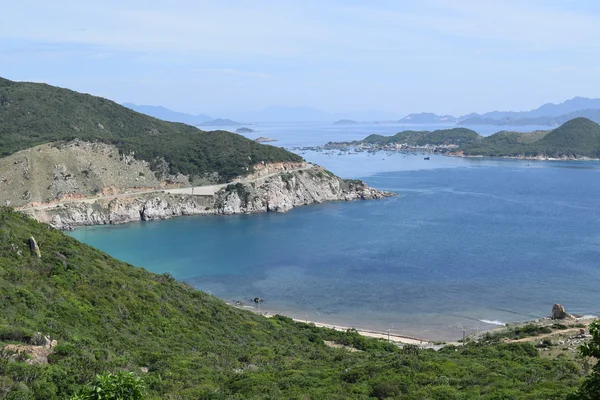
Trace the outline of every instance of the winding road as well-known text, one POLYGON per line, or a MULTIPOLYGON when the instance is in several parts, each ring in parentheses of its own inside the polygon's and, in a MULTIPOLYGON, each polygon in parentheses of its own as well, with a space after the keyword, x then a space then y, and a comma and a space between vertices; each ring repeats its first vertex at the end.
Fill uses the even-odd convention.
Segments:
POLYGON ((88 197, 80 199, 74 199, 52 203, 34 206, 16 207, 19 211, 41 210, 55 208, 65 204, 78 203, 93 203, 99 200, 120 198, 135 197, 135 196, 156 193, 177 194, 199 196, 213 196, 220 190, 231 184, 240 183, 251 183, 270 178, 279 174, 308 170, 314 167, 312 164, 308 164, 304 167, 280 171, 249 179, 237 179, 231 182, 222 184, 189 187, 183 188, 150 190, 124 193, 104 196, 88 197))

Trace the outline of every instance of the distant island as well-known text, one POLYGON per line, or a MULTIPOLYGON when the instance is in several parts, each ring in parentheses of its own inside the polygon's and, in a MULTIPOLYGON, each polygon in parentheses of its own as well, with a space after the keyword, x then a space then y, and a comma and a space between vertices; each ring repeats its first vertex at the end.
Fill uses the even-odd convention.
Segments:
POLYGON ((234 121, 230 119, 226 119, 218 118, 213 120, 207 121, 197 125, 198 126, 203 126, 201 127, 208 126, 239 126, 243 125, 242 123, 234 121))
POLYGON ((411 114, 397 121, 389 121, 395 123, 418 124, 440 124, 475 125, 518 126, 534 125, 555 127, 575 118, 582 117, 600 123, 600 99, 595 99, 576 97, 558 104, 548 103, 529 111, 494 111, 481 114, 471 113, 456 117, 449 115, 441 115, 426 112, 411 114))
POLYGON ((342 119, 332 123, 335 125, 354 125, 358 124, 358 122, 353 120, 347 119, 342 119))
POLYGON ((420 113, 416 114, 410 114, 397 122, 403 123, 418 124, 427 124, 450 123, 454 123, 459 122, 457 118, 450 115, 437 115, 433 113, 420 113))
POLYGON ((278 140, 276 139, 270 138, 261 136, 256 139, 255 138, 255 142, 261 143, 270 142, 274 142, 278 140))
POLYGON ((236 128, 236 133, 251 133, 256 132, 255 130, 247 127, 242 127, 237 129, 236 128))
POLYGON ((413 150, 442 153, 448 155, 470 157, 504 157, 530 159, 600 159, 600 124, 586 118, 575 118, 552 130, 543 130, 528 132, 501 131, 487 137, 483 137, 474 131, 466 128, 458 128, 429 131, 404 131, 391 136, 373 134, 359 141, 335 143, 330 141, 325 148, 342 148, 353 146, 360 150, 374 151, 383 150, 413 150))
POLYGON ((570 120, 580 117, 586 118, 596 122, 600 122, 600 109, 585 109, 572 112, 567 114, 556 116, 550 116, 530 117, 520 118, 504 117, 500 119, 481 117, 472 117, 459 121, 459 124, 464 125, 486 125, 509 126, 519 126, 536 125, 541 126, 545 125, 552 126, 559 126, 570 120))
POLYGON ((204 114, 199 114, 195 115, 174 111, 161 106, 143 105, 138 105, 130 103, 123 103, 122 105, 137 112, 163 120, 171 122, 178 122, 193 125, 201 124, 205 122, 214 119, 209 116, 204 114))

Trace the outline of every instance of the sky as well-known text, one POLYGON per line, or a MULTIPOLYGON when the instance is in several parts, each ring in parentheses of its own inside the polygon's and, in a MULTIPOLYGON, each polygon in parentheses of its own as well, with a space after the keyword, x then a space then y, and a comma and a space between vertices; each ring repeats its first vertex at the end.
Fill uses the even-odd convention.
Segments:
POLYGON ((600 97, 600 3, 596 0, 399 0, 302 0, 214 0, 106 0, 100 1, 52 0, 20 0, 3 4, 0 28, 0 76, 13 80, 44 82, 124 102, 164 106, 179 111, 224 116, 230 113, 257 110, 268 106, 313 107, 329 112, 380 110, 402 116, 416 111, 458 115, 497 110, 528 110, 548 102, 560 102, 575 96, 600 97))

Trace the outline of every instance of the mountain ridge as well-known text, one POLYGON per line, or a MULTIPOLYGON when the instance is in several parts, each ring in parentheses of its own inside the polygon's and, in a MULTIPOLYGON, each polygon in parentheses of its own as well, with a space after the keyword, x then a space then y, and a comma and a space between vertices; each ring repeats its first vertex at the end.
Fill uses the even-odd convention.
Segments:
POLYGON ((440 115, 425 112, 410 114, 398 121, 400 123, 425 124, 454 123, 460 125, 497 125, 501 126, 520 125, 560 125, 571 119, 579 117, 585 117, 600 123, 600 98, 596 98, 575 97, 560 103, 547 103, 537 108, 527 111, 493 111, 480 114, 478 113, 471 113, 456 117, 451 115, 440 115))
POLYGON ((464 156, 480 156, 513 157, 539 159, 600 159, 600 125, 586 118, 579 117, 566 122, 554 130, 523 133, 501 131, 488 137, 482 138, 478 142, 463 146, 459 150, 464 156))
POLYGON ((122 105, 135 111, 144 114, 166 121, 184 123, 190 125, 197 125, 212 119, 213 118, 205 114, 191 114, 175 111, 162 106, 144 105, 139 105, 131 103, 122 103, 122 105))
POLYGON ((252 173, 254 166, 263 162, 300 162, 302 158, 281 148, 261 145, 240 135, 224 131, 206 132, 189 125, 164 121, 136 112, 107 99, 39 83, 17 82, 1 79, 0 84, 0 156, 5 156, 40 144, 77 139, 115 145, 123 155, 135 154, 135 158, 148 162, 153 171, 164 176, 180 174, 186 175, 191 180, 211 180, 217 183, 226 182, 238 176, 252 173))

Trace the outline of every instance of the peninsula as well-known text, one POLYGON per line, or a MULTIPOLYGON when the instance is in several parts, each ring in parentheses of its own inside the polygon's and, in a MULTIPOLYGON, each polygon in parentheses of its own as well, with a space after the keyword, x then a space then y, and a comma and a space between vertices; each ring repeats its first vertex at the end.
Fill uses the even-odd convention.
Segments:
POLYGON ((454 128, 431 131, 406 131, 400 132, 392 136, 387 136, 376 134, 372 134, 361 140, 349 142, 330 142, 325 145, 325 149, 331 149, 346 148, 350 146, 356 147, 360 151, 365 150, 369 151, 386 150, 414 150, 430 152, 446 152, 458 149, 461 145, 476 142, 480 137, 476 132, 465 128, 454 128))
POLYGON ((573 160, 600 159, 600 125, 595 122, 585 118, 575 118, 552 130, 524 132, 501 131, 486 137, 480 135, 470 129, 458 128, 430 131, 404 131, 391 136, 371 135, 359 141, 337 143, 333 141, 324 146, 331 149, 353 147, 360 151, 397 150, 432 152, 455 156, 472 157, 499 157, 546 160, 562 159, 573 160))
POLYGON ((556 129, 547 131, 536 131, 523 133, 506 131, 499 132, 487 137, 483 137, 476 141, 460 147, 455 155, 470 156, 497 157, 505 157, 531 159, 600 159, 600 125, 586 118, 575 118, 565 123, 556 129))
POLYGON ((284 212, 297 206, 330 201, 382 198, 391 194, 370 188, 362 182, 344 180, 318 166, 306 163, 300 156, 280 148, 261 144, 237 134, 225 131, 204 132, 193 126, 163 121, 141 114, 105 99, 43 84, 15 82, 0 78, 0 204, 16 207, 62 230, 83 225, 110 224, 169 218, 180 215, 284 212))

